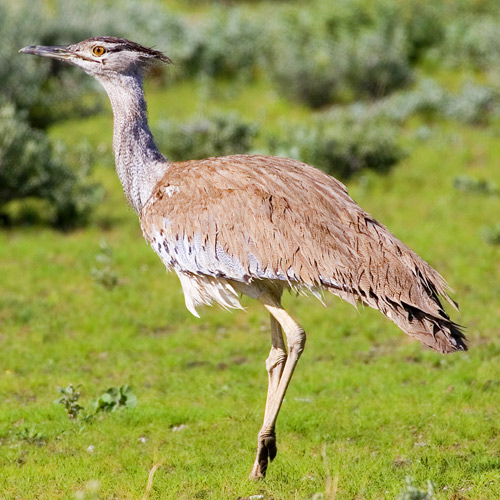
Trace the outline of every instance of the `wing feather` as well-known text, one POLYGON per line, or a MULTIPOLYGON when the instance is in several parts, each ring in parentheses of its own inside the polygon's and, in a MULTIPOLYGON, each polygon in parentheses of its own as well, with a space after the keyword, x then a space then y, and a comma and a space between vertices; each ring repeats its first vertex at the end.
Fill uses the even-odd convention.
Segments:
POLYGON ((350 302, 360 301, 380 310, 410 334, 416 311, 440 321, 449 321, 437 296, 442 295, 454 304, 448 296, 446 282, 435 270, 350 199, 344 184, 310 166, 294 160, 261 156, 232 156, 171 164, 141 214, 141 222, 145 236, 157 251, 159 238, 163 251, 158 253, 164 262, 178 271, 247 282, 257 279, 281 280, 293 286, 324 287, 350 302))

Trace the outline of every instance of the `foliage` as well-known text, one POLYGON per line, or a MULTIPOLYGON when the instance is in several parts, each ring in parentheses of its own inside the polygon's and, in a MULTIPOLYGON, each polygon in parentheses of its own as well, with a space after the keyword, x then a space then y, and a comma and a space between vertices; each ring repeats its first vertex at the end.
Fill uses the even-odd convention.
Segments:
POLYGON ((333 120, 346 114, 350 115, 355 119, 380 119, 398 123, 403 122, 416 115, 420 115, 427 119, 442 117, 455 121, 473 124, 485 124, 492 118, 496 118, 500 110, 499 92, 489 86, 468 83, 464 84, 459 93, 453 93, 448 91, 431 78, 426 78, 419 81, 415 87, 409 90, 399 92, 373 103, 364 103, 358 102, 341 110, 333 109, 329 116, 333 120))
POLYGON ((57 389, 61 396, 54 401, 54 404, 60 404, 64 406, 69 418, 74 419, 81 416, 84 421, 89 421, 96 415, 102 412, 113 412, 124 409, 131 409, 136 407, 137 403, 137 398, 130 386, 126 384, 118 387, 112 387, 108 389, 98 397, 90 402, 91 412, 81 413, 85 408, 79 404, 81 392, 78 390, 81 385, 75 387, 70 383, 66 388, 58 387, 57 389))
POLYGON ((488 70, 498 66, 500 59, 500 33, 498 29, 499 15, 493 16, 476 15, 478 16, 464 15, 446 23, 444 37, 441 43, 429 54, 429 58, 452 67, 466 67, 481 70, 488 70))
POLYGON ((100 245, 100 251, 96 258, 96 265, 91 270, 91 275, 95 282, 99 284, 108 290, 111 290, 119 284, 119 279, 114 267, 113 251, 103 239, 100 245))
POLYGON ((47 437, 34 425, 29 427, 25 426, 21 427, 16 433, 16 439, 24 441, 31 445, 36 445, 41 446, 47 443, 47 437))
POLYGON ((267 51, 267 70, 279 92, 290 98, 304 103, 314 108, 318 108, 339 99, 344 90, 348 54, 337 48, 339 44, 320 26, 316 25, 315 18, 307 15, 301 16, 297 14, 286 17, 282 25, 277 26, 270 46, 267 51))
POLYGON ((167 156, 170 160, 177 161, 189 159, 199 159, 214 156, 221 156, 238 153, 246 153, 251 149, 253 140, 256 134, 256 127, 241 120, 237 114, 231 113, 229 114, 217 114, 212 117, 181 124, 166 121, 160 122, 157 128, 156 135, 162 150, 166 152, 167 156))
POLYGON ((80 391, 78 390, 80 386, 74 387, 71 383, 65 388, 58 386, 57 390, 62 395, 54 401, 55 404, 59 404, 63 405, 70 419, 75 419, 78 415, 80 411, 84 409, 78 402, 80 397, 80 391))
POLYGON ((386 121, 356 119, 346 114, 340 119, 333 121, 319 121, 316 127, 295 127, 285 131, 282 135, 271 138, 269 142, 269 149, 271 153, 280 156, 291 157, 316 166, 330 174, 345 179, 349 177, 363 169, 370 169, 385 172, 403 157, 403 152, 397 141, 396 129, 386 121))
POLYGON ((187 30, 185 44, 189 49, 189 55, 185 56, 181 62, 189 75, 202 75, 209 78, 218 77, 228 77, 240 79, 247 79, 253 76, 261 62, 266 33, 261 19, 246 15, 241 9, 217 8, 197 24, 192 23, 187 30))
POLYGON ((0 110, 0 208, 5 209, 10 202, 30 198, 46 200, 52 209, 48 218, 55 226, 65 228, 78 226, 87 222, 91 210, 99 198, 100 190, 88 180, 90 165, 80 164, 77 172, 66 166, 67 154, 42 132, 32 128, 16 114, 13 105, 4 105, 0 110))
POLYGON ((91 403, 93 409, 95 414, 102 412, 113 412, 124 409, 131 409, 136 407, 137 403, 137 398, 129 385, 126 384, 119 387, 112 387, 107 390, 91 403))
POLYGON ((474 193, 487 195, 492 196, 498 196, 500 193, 495 184, 485 179, 480 179, 474 178, 468 175, 461 175, 453 178, 453 184, 454 188, 462 192, 469 193, 474 193))
POLYGON ((498 224, 487 227, 483 229, 482 234, 484 241, 491 245, 500 245, 500 223, 498 224))
POLYGON ((404 28, 387 22, 369 23, 369 27, 351 24, 351 20, 331 19, 331 10, 330 16, 306 15, 300 11, 287 15, 283 23, 276 28, 268 54, 268 70, 279 91, 287 96, 305 103, 315 108, 336 102, 352 101, 361 98, 379 98, 410 83, 413 78, 404 28))
POLYGON ((376 30, 372 30, 349 36, 340 47, 340 51, 348 53, 347 80, 352 92, 357 100, 361 97, 380 98, 408 85, 413 79, 413 71, 410 65, 406 40, 406 34, 401 27, 394 27, 387 23, 386 25, 382 25, 376 30))
POLYGON ((161 149, 166 152, 169 159, 175 161, 228 155, 238 153, 242 154, 256 149, 267 154, 296 158, 319 167, 331 174, 346 178, 363 169, 372 169, 384 172, 401 159, 403 153, 396 139, 396 130, 387 121, 376 119, 360 119, 349 114, 345 114, 333 120, 318 120, 315 126, 284 127, 279 133, 266 138, 266 146, 257 148, 254 142, 257 129, 256 125, 243 122, 234 114, 218 114, 209 119, 183 124, 172 122, 160 122, 157 133, 161 149))
POLYGON ((414 485, 411 478, 407 477, 406 480, 406 487, 402 493, 397 496, 397 500, 432 500, 435 491, 433 483, 429 480, 427 482, 427 489, 425 490, 420 489, 414 485))

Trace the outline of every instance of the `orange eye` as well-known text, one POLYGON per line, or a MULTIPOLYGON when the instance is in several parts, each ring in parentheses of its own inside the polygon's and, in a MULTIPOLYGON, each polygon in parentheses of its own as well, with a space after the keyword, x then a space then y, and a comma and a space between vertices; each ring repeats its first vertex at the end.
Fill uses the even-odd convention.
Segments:
POLYGON ((94 48, 93 46, 92 52, 95 56, 99 57, 103 55, 105 52, 105 51, 104 47, 100 46, 95 46, 94 48))

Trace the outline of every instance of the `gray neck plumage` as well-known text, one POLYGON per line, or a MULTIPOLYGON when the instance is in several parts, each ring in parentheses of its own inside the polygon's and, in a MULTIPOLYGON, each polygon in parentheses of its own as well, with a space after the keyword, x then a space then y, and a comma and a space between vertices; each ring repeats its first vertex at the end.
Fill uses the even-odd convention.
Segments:
POLYGON ((115 74, 112 79, 99 79, 108 94, 112 107, 114 118, 113 151, 114 151, 117 172, 127 198, 130 203, 138 214, 152 193, 153 189, 165 172, 167 165, 167 161, 159 151, 155 143, 147 121, 147 112, 143 89, 142 74, 138 73, 128 74, 115 74))

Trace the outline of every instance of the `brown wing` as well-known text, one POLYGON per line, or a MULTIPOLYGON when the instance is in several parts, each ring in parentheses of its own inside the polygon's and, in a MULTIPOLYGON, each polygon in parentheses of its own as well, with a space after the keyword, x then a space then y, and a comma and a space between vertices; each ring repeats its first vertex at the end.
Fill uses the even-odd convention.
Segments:
MULTIPOLYGON (((141 220, 146 238, 153 244, 166 264, 186 272, 220 276, 241 281, 266 278, 283 280, 295 285, 310 287, 321 286, 352 302, 359 300, 381 311, 408 333, 443 352, 449 347, 435 346, 437 333, 447 328, 445 337, 462 338, 459 329, 450 322, 439 301, 437 294, 447 297, 445 280, 424 261, 357 205, 348 195, 344 185, 313 167, 288 159, 260 156, 233 156, 172 164, 142 211, 141 220)), ((454 349, 464 345, 457 340, 454 349)))

